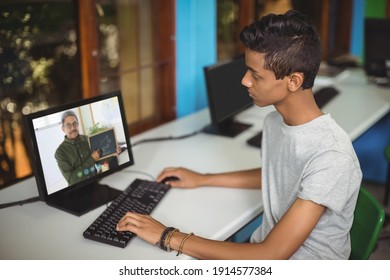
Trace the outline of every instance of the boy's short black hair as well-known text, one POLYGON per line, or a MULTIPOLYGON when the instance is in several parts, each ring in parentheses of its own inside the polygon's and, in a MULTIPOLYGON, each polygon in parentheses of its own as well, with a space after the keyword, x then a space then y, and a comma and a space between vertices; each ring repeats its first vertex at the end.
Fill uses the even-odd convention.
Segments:
POLYGON ((294 72, 302 72, 304 75, 304 80, 302 86, 303 89, 312 88, 321 62, 322 55, 320 38, 314 26, 308 18, 295 10, 291 10, 282 15, 270 14, 265 16, 243 29, 240 34, 240 38, 245 47, 253 51, 265 54, 265 69, 273 71, 277 79, 282 79, 294 72))

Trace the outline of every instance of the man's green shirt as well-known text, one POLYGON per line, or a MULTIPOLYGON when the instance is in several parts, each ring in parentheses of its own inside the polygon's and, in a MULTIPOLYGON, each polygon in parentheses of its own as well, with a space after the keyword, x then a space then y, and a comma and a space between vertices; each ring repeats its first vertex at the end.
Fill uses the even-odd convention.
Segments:
POLYGON ((91 150, 89 144, 88 137, 84 135, 80 135, 74 140, 70 140, 66 137, 64 137, 64 140, 57 149, 55 153, 55 157, 62 174, 67 181, 70 186, 81 181, 87 178, 93 177, 96 173, 95 161, 91 156, 91 150))

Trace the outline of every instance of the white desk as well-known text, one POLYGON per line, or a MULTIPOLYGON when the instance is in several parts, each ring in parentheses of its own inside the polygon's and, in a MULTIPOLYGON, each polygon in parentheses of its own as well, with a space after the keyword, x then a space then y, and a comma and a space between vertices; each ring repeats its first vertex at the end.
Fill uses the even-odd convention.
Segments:
MULTIPOLYGON (((80 217, 77 217, 47 205, 43 202, 32 203, 0 210, 0 259, 184 259, 189 257, 183 255, 177 258, 175 252, 167 253, 137 238, 133 239, 125 249, 118 248, 82 238, 82 233, 107 206, 102 206, 80 217)), ((192 231, 202 236, 224 241, 262 211, 261 194, 260 190, 244 190, 207 187, 191 190, 171 189, 154 211, 152 215, 165 224, 174 226, 185 232, 192 231)), ((183 166, 209 172, 235 170, 239 168, 252 168, 259 165, 259 153, 257 149, 248 147, 243 143, 229 139, 207 135, 202 133, 184 140, 144 143, 134 147, 133 152, 135 160, 135 165, 125 170, 105 178, 102 182, 119 189, 124 189, 135 178, 149 178, 136 171, 146 172, 156 177, 165 166, 183 166)), ((204 110, 196 114, 178 120, 136 136, 132 140, 168 135, 180 135, 197 130, 208 123, 208 111, 204 110)), ((19 200, 37 195, 35 179, 32 178, 0 191, 0 203, 19 200)))
MULTIPOLYGON (((77 217, 49 206, 42 202, 35 202, 30 204, 0 210, 0 259, 186 259, 185 254, 177 258, 175 252, 167 253, 137 238, 133 239, 125 249, 118 248, 82 238, 82 233, 105 208, 104 205, 80 217, 77 217)), ((122 190, 135 178, 149 178, 136 171, 146 172, 155 177, 165 166, 183 166, 203 172, 215 172, 258 167, 260 163, 259 149, 246 145, 246 140, 261 129, 264 116, 274 108, 251 108, 239 115, 238 119, 254 124, 251 128, 233 139, 210 135, 202 133, 187 139, 158 142, 144 143, 134 147, 135 165, 107 178, 103 182, 122 190)), ((262 212, 261 192, 254 190, 240 190, 210 187, 189 190, 171 189, 151 215, 168 226, 174 226, 185 232, 192 232, 204 237, 221 240, 225 240, 248 222, 262 212)), ((390 93, 388 89, 367 85, 361 70, 353 70, 345 79, 338 81, 336 86, 341 90, 341 94, 334 98, 322 109, 331 114, 353 139, 357 137, 389 111, 390 107, 390 93)), ((147 138, 183 135, 200 129, 209 123, 209 111, 205 109, 187 117, 179 119, 131 138, 133 142, 147 138)), ((0 204, 38 196, 34 177, 12 186, 0 191, 0 204)))
POLYGON ((351 70, 347 70, 339 76, 341 77, 333 81, 328 79, 325 84, 322 81, 321 77, 318 78, 318 84, 324 85, 333 85, 342 92, 342 93, 333 99, 324 107, 323 111, 330 112, 333 117, 338 123, 350 136, 352 140, 356 139, 375 123, 387 114, 390 110, 390 88, 382 87, 373 84, 369 84, 365 75, 362 69, 353 69, 351 70))

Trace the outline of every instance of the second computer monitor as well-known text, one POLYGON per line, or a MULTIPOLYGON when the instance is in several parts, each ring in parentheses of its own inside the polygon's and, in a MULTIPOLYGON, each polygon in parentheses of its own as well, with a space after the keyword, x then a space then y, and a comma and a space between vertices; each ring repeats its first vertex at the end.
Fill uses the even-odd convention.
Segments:
POLYGON ((241 123, 235 120, 235 116, 240 112, 249 107, 253 104, 253 100, 249 96, 246 88, 240 83, 246 71, 245 60, 243 56, 236 59, 215 64, 204 68, 210 114, 211 118, 211 125, 206 128, 204 132, 232 137, 237 135, 249 127, 249 124, 241 123))
POLYGON ((365 33, 364 31, 365 38, 364 42, 365 52, 365 71, 368 76, 377 77, 385 77, 390 78, 390 36, 389 38, 390 30, 390 19, 380 18, 365 18, 365 33))

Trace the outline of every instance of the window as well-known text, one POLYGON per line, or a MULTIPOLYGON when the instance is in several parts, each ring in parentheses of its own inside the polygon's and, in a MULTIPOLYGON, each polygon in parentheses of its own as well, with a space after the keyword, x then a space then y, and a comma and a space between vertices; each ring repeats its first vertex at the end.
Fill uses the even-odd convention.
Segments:
POLYGON ((120 1, 102 0, 58 0, 54 1, 4 0, 0 3, 0 188, 13 183, 17 180, 32 174, 25 147, 22 128, 22 115, 49 107, 75 100, 121 89, 126 109, 127 121, 132 135, 171 120, 175 118, 175 93, 174 22, 175 0, 124 0, 120 1))
POLYGON ((146 0, 136 0, 112 1, 98 0, 97 5, 97 21, 99 37, 98 41, 100 78, 99 83, 99 92, 103 93, 118 89, 121 90, 131 134, 133 134, 175 118, 174 79, 174 51, 172 14, 174 10, 174 1, 170 1, 146 0))
POLYGON ((0 88, 0 186, 6 185, 31 174, 31 170, 24 143, 22 124, 22 115, 39 110, 71 100, 81 98, 79 59, 77 40, 77 31, 74 2, 70 0, 54 1, 20 1, 1 1, 0 6, 0 67, 1 71, 0 88))
POLYGON ((322 41, 323 49, 323 59, 327 61, 336 57, 349 53, 350 45, 350 38, 353 0, 335 1, 328 1, 316 0, 312 1, 296 0, 217 0, 217 48, 218 60, 222 60, 232 58, 238 55, 245 50, 239 40, 239 34, 243 27, 271 12, 277 14, 284 13, 290 9, 296 9, 309 17, 318 29, 322 41))

